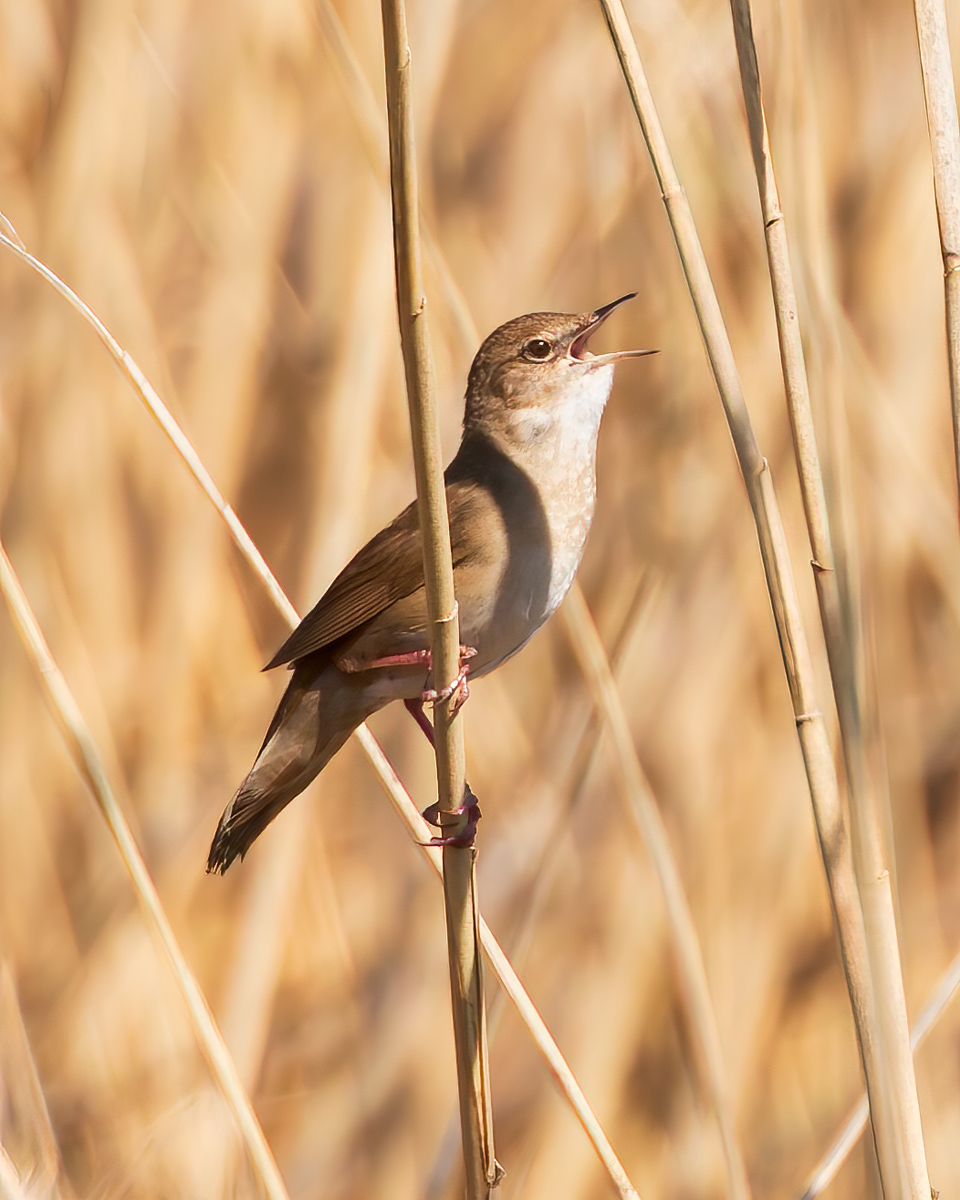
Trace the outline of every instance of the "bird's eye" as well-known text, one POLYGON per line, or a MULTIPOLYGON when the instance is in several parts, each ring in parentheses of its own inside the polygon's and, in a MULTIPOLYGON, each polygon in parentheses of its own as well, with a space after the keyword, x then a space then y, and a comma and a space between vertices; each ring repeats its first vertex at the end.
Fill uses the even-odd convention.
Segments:
POLYGON ((552 343, 543 338, 536 338, 529 341, 524 345, 522 353, 527 359, 535 361, 543 361, 550 357, 553 350, 552 343))

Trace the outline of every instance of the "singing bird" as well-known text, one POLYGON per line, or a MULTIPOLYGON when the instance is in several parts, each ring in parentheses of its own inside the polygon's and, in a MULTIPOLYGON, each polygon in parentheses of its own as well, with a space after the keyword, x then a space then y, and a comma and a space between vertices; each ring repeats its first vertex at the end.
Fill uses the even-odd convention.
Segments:
MULTIPOLYGON (((612 386, 614 362, 654 352, 631 350, 595 355, 587 349, 589 337, 632 292, 589 314, 531 313, 498 327, 482 344, 469 371, 461 444, 444 475, 464 664, 472 679, 488 673, 518 651, 559 606, 577 571, 594 511, 596 448, 601 417, 612 386)), ((252 768, 223 813, 209 852, 207 871, 224 872, 291 800, 306 788, 361 722, 392 700, 402 699, 417 713, 431 683, 421 535, 415 501, 357 553, 264 669, 289 664, 293 673, 252 768)))

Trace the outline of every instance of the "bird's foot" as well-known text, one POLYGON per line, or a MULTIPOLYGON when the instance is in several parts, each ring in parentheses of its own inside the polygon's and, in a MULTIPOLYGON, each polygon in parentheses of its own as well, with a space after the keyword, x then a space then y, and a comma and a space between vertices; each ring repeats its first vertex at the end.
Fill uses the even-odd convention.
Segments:
MULTIPOLYGON (((408 699, 403 702, 431 745, 435 746, 433 727, 423 711, 423 705, 448 699, 456 693, 450 716, 455 715, 468 697, 469 691, 466 678, 469 671, 469 660, 477 655, 477 649, 462 644, 459 648, 460 670, 455 680, 442 690, 426 689, 418 699, 408 699)), ((410 666, 423 665, 432 670, 432 656, 430 650, 417 650, 365 661, 362 666, 349 660, 340 663, 341 669, 353 671, 395 666, 410 666)))
POLYGON ((461 819, 466 817, 466 823, 454 833, 432 838, 426 842, 420 844, 430 847, 446 847, 469 848, 474 845, 478 822, 481 816, 481 811, 476 796, 465 782, 463 801, 460 806, 452 810, 443 810, 438 803, 431 804, 422 813, 424 820, 442 830, 455 825, 459 826, 461 819))
POLYGON ((437 703, 453 698, 449 716, 455 715, 469 697, 469 689, 467 681, 467 676, 469 672, 469 660, 477 655, 477 650, 471 647, 460 645, 459 650, 459 672, 455 679, 441 690, 427 689, 422 693, 421 703, 437 703))
MULTIPOLYGON (((442 702, 454 697, 451 716, 456 714, 469 695, 466 677, 469 670, 468 661, 477 655, 477 649, 460 644, 459 651, 460 670, 456 678, 441 690, 424 689, 419 704, 442 702)), ((430 649, 420 649, 367 660, 356 660, 348 657, 338 660, 338 667, 348 673, 356 673, 373 669, 422 665, 432 671, 432 655, 430 649)), ((422 714, 415 712, 410 701, 406 705, 425 734, 433 745, 432 729, 429 733, 422 714)))

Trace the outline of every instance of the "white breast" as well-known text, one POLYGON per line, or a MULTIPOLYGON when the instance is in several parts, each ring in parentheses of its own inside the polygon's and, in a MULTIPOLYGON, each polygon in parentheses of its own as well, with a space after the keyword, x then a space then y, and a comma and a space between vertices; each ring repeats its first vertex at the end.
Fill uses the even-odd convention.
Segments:
POLYGON ((518 410, 514 413, 520 451, 514 451, 517 461, 537 484, 543 503, 551 538, 552 568, 545 608, 538 624, 554 612, 568 591, 581 560, 595 505, 595 460, 600 421, 612 385, 613 365, 609 364, 583 373, 576 386, 565 389, 562 404, 518 410))

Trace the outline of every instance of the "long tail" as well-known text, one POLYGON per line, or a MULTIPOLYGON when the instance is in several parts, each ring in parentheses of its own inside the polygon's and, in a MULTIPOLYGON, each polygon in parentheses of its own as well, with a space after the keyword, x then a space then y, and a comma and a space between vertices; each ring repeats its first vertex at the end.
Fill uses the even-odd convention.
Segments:
POLYGON ((303 791, 368 714, 355 687, 332 664, 318 665, 307 661, 297 667, 277 709, 253 767, 225 809, 212 842, 206 871, 223 873, 238 856, 242 859, 255 839, 289 802, 303 791))

